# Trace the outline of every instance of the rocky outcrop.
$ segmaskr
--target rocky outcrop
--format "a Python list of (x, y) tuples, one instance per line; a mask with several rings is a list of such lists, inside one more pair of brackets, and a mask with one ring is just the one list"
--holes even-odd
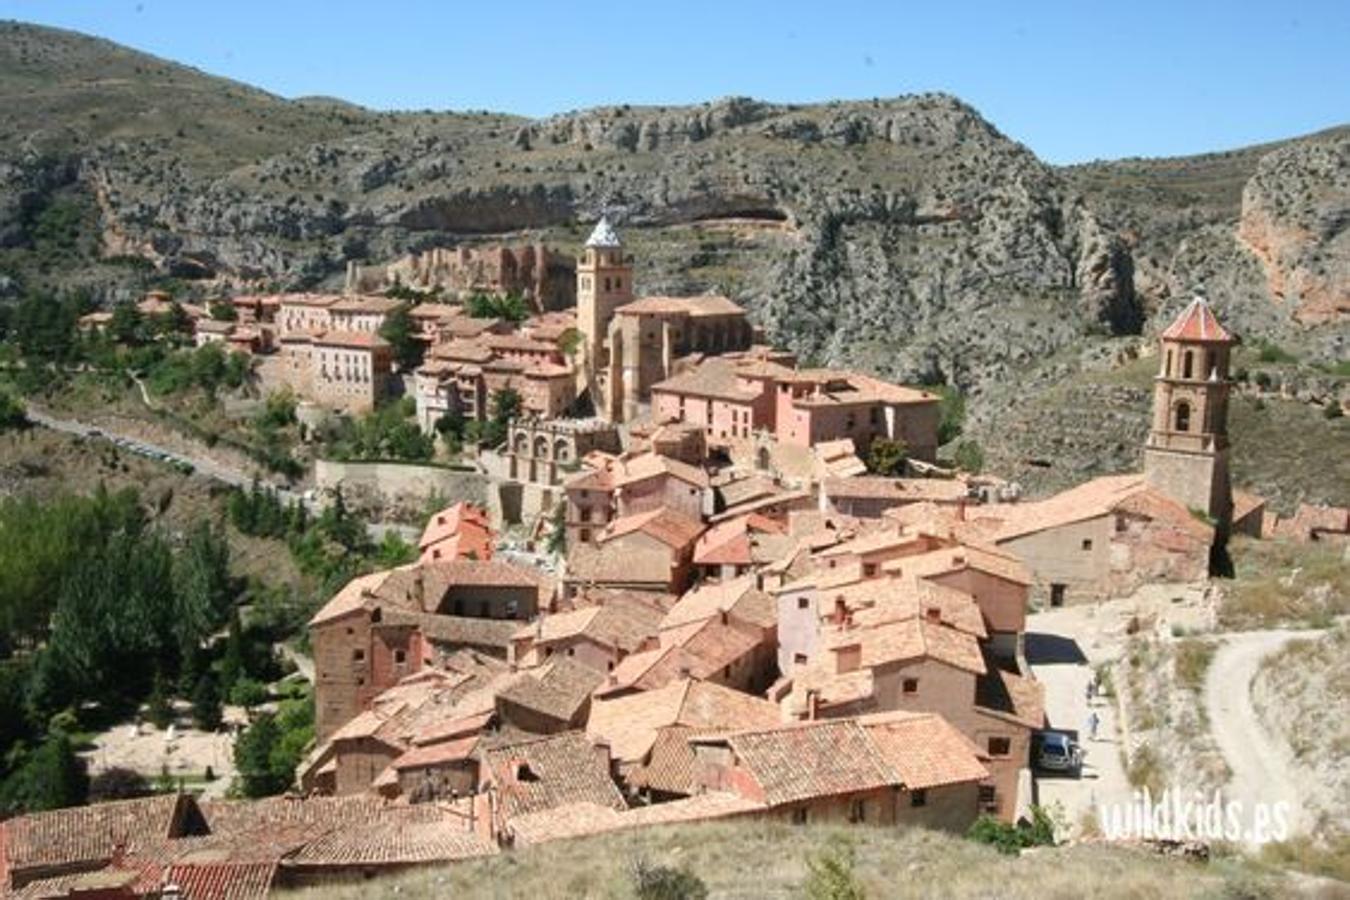
[(1350, 319), (1350, 138), (1299, 143), (1266, 155), (1243, 192), (1241, 216), (1237, 233), (1240, 241), (1262, 264), (1271, 296), (1301, 322), (1316, 323)]

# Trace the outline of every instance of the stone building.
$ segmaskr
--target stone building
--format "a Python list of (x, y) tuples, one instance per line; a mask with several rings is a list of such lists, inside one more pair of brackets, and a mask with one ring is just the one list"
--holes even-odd
[(779, 445), (808, 448), (832, 441), (850, 439), (858, 453), (865, 453), (874, 438), (882, 437), (904, 441), (910, 457), (927, 462), (935, 460), (939, 417), (938, 397), (928, 392), (892, 384), (855, 372), (829, 369), (797, 370), (754, 353), (727, 357), (712, 357), (651, 387), (652, 413), (660, 419), (675, 419), (704, 427), (710, 443), (726, 446), (749, 442), (757, 431), (769, 432)]
[(374, 334), (352, 331), (328, 331), (313, 338), (310, 344), (311, 398), (319, 404), (352, 413), (370, 412), (390, 391), (392, 380), (392, 348), (386, 341)]
[(616, 454), (621, 450), (618, 431), (614, 425), (597, 419), (559, 419), (521, 418), (514, 421), (509, 429), (506, 452), (511, 480), (552, 486), (560, 484), (569, 474), (576, 471), (582, 458), (593, 452)]
[(539, 243), (474, 247), (433, 248), (422, 253), (410, 254), (395, 262), (385, 265), (363, 266), (349, 260), (346, 281), (347, 292), (381, 292), (398, 285), (421, 291), (439, 290), (460, 297), (476, 293), (519, 294), (531, 300), (537, 309), (543, 310), (564, 308), (572, 303), (574, 260)]
[(609, 417), (617, 421), (630, 421), (638, 416), (639, 404), (647, 403), (653, 385), (671, 376), (676, 360), (693, 353), (718, 354), (750, 350), (754, 337), (754, 331), (743, 309), (725, 297), (711, 295), (694, 297), (644, 297), (617, 308), (607, 330), (608, 371), (604, 380), (605, 392), (603, 408)]
[(1160, 336), (1160, 372), (1155, 379), (1153, 421), (1144, 452), (1144, 471), (1150, 483), (1189, 509), (1200, 511), (1217, 523), (1221, 541), (1231, 521), (1233, 502), (1229, 471), (1227, 421), (1228, 401), (1232, 383), (1229, 377), (1230, 352), (1235, 340), (1219, 323), (1204, 299), (1197, 296)]

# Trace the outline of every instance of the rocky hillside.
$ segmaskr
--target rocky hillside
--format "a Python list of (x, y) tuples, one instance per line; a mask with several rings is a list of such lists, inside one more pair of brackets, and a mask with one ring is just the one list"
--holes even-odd
[(853, 364), (905, 379), (955, 383), (973, 395), (976, 412), (996, 413), (1012, 384), (1055, 381), (1062, 373), (1045, 362), (1082, 352), (1103, 336), (1136, 334), (1172, 311), (1200, 284), (1241, 332), (1271, 334), (1326, 363), (1346, 355), (1346, 154), (1348, 129), (1282, 145), (1186, 160), (1137, 161), (1058, 169), (1044, 164), (957, 99), (940, 94), (792, 107), (736, 98), (687, 107), (605, 107), (536, 120), (486, 113), (377, 114), (330, 100), (290, 101), (84, 36), (19, 24), (0, 24), (0, 291), (81, 283), (107, 298), (170, 277), (185, 291), (209, 294), (242, 285), (295, 288), (337, 283), (348, 259), (374, 263), (430, 246), (528, 235), (574, 250), (602, 209), (619, 219), (636, 254), (644, 292), (722, 290), (747, 305), (775, 338), (813, 361)]

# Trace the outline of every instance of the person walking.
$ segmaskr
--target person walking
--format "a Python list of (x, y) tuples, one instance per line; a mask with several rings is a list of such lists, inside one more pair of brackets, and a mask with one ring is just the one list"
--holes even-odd
[(1088, 720), (1088, 727), (1091, 739), (1095, 741), (1098, 737), (1098, 731), (1100, 723), (1100, 717), (1096, 711), (1092, 710), (1089, 715)]

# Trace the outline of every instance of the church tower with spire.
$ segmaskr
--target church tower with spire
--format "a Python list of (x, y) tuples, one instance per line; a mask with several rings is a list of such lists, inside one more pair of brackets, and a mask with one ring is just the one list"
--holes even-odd
[(583, 248), (582, 256), (577, 265), (577, 319), (584, 357), (581, 368), (582, 388), (589, 389), (597, 403), (604, 394), (602, 382), (609, 364), (606, 338), (609, 325), (617, 309), (633, 300), (633, 284), (631, 260), (626, 256), (621, 240), (608, 219), (602, 216)]
[(1191, 509), (1204, 512), (1218, 524), (1220, 534), (1226, 534), (1232, 513), (1227, 416), (1231, 383), (1229, 376), (1230, 352), (1237, 340), (1221, 326), (1205, 299), (1197, 296), (1160, 336), (1160, 370), (1154, 381), (1153, 423), (1144, 450), (1144, 474), (1154, 487)]

